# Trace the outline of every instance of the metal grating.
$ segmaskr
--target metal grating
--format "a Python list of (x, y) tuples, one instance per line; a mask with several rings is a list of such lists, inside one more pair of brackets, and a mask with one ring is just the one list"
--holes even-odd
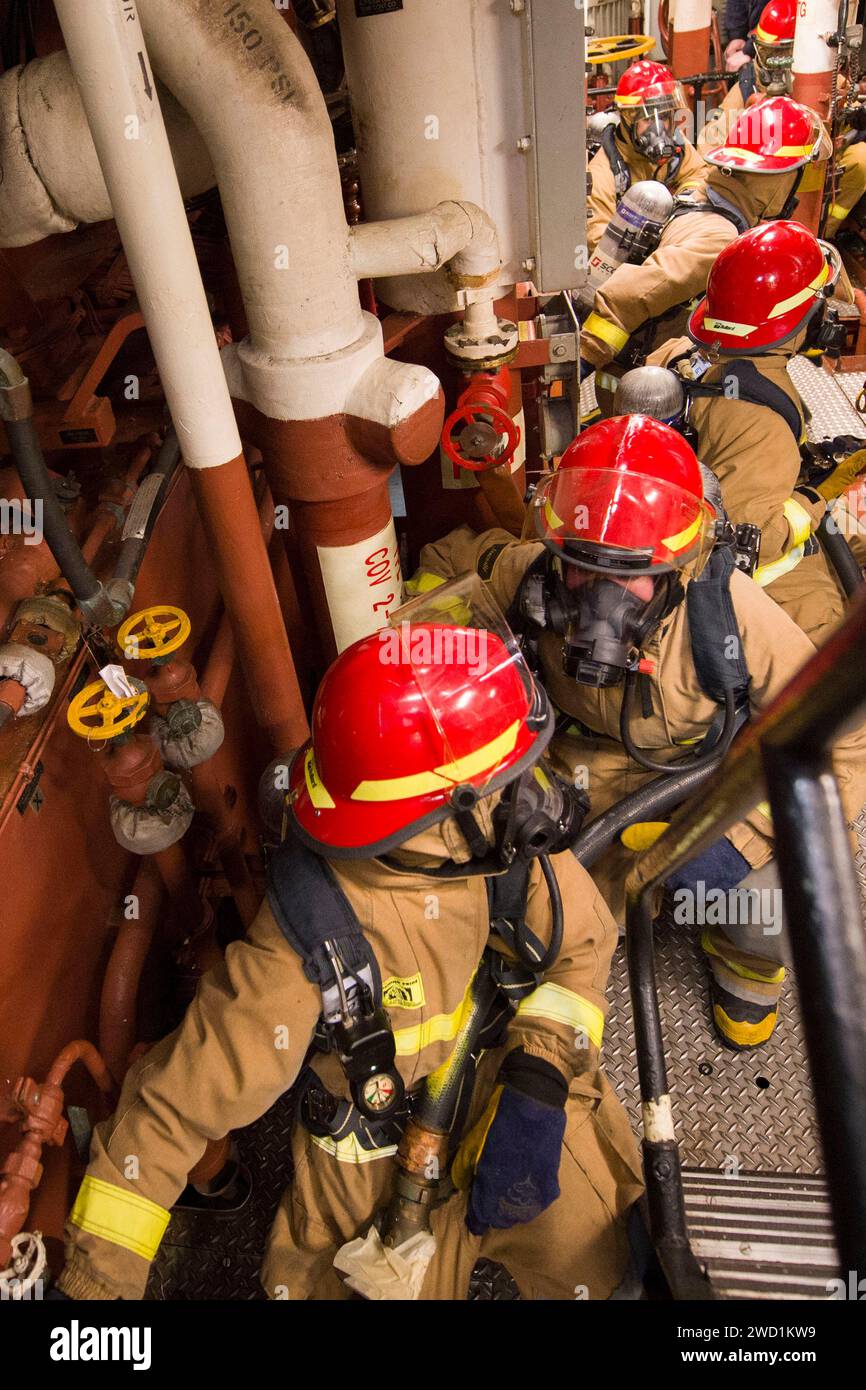
[(862, 437), (866, 436), (866, 417), (856, 410), (855, 403), (864, 383), (864, 372), (855, 372), (831, 374), (802, 356), (795, 356), (788, 364), (789, 375), (812, 415), (807, 427), (809, 439), (814, 442), (840, 434), (851, 434)]

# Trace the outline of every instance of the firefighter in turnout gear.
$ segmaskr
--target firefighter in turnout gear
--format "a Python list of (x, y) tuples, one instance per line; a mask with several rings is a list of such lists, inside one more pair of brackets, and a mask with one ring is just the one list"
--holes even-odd
[[(723, 143), (742, 110), (767, 96), (790, 95), (793, 84), (792, 71), (793, 49), (797, 7), (796, 0), (770, 0), (762, 12), (753, 35), (755, 59), (739, 69), (736, 83), (729, 89), (720, 109), (712, 115), (698, 138), (698, 149), (705, 155)], [(838, 154), (836, 169), (836, 189), (830, 200), (824, 234), (832, 239), (866, 191), (866, 143), (856, 139)], [(809, 184), (805, 179), (802, 188), (808, 192)]]
[(696, 433), (698, 456), (718, 477), (725, 508), (734, 525), (747, 522), (760, 528), (761, 537), (755, 580), (818, 645), (844, 613), (844, 597), (813, 534), (833, 500), (826, 481), (819, 491), (798, 486), (801, 463), (800, 445), (805, 436), (803, 406), (786, 368), (794, 353), (833, 328), (827, 297), (834, 289), (838, 261), (800, 223), (780, 221), (752, 229), (721, 254), (711, 273), (706, 296), (695, 309), (688, 324), (689, 337), (670, 342), (651, 356), (651, 364), (679, 369), (691, 398), (689, 420)]
[[(365, 1233), (391, 1197), (396, 1148), (408, 1109), (427, 1077), (450, 1058), (477, 972), (490, 970), (498, 983), (497, 1008), (453, 1135), (455, 1189), (447, 1185), (430, 1221), (438, 1244), (419, 1295), (424, 1299), (464, 1299), (479, 1256), (503, 1263), (526, 1298), (572, 1298), (578, 1284), (606, 1299), (622, 1279), (629, 1257), (624, 1218), (642, 1190), (638, 1153), (626, 1116), (600, 1068), (606, 985), (617, 927), (589, 877), (555, 840), (578, 829), (584, 802), (540, 765), (553, 729), (552, 709), (476, 576), (405, 621), (346, 649), (328, 672), (316, 697), (312, 739), (291, 761), (286, 811), (290, 832), (274, 854), (267, 897), (246, 939), (229, 945), (224, 963), (205, 976), (181, 1026), (131, 1067), (115, 1116), (95, 1129), (89, 1167), (67, 1225), (67, 1261), (59, 1286), (69, 1297), (139, 1299), (173, 1206), (209, 1139), (250, 1124), (293, 1085), (298, 1091), (291, 1180), (273, 1224), (261, 1277), (270, 1298), (315, 1299), (350, 1296), (333, 1267), (339, 1248)], [(536, 857), (543, 842), (554, 858)]]
[[(735, 127), (724, 145), (706, 154), (705, 179), (679, 191), (671, 217), (662, 230), (656, 249), (639, 264), (621, 264), (595, 292), (591, 312), (582, 325), (580, 339), (581, 377), (604, 366), (627, 349), (638, 348), (640, 360), (669, 337), (676, 336), (685, 326), (685, 305), (704, 292), (711, 269), (721, 251), (740, 234), (762, 221), (789, 216), (805, 169), (826, 153), (827, 139), (817, 118), (806, 108), (784, 97), (769, 99), (749, 111), (747, 125)], [(603, 146), (590, 165), (606, 158)], [(642, 327), (642, 343), (629, 343)]]
[[(714, 521), (703, 495), (700, 466), (682, 436), (656, 420), (630, 415), (603, 421), (587, 429), (568, 449), (532, 504), (538, 541), (518, 541), (499, 529), (476, 536), (467, 526), (424, 548), (411, 588), (426, 592), (471, 568), (483, 577), (537, 656), (541, 676), (560, 716), (552, 749), (555, 767), (587, 789), (591, 820), (652, 779), (697, 758), (717, 756), (743, 721), (765, 707), (815, 650), (808, 638), (769, 597), (713, 545)], [(710, 969), (715, 1023), (726, 1044), (749, 1049), (767, 1041), (775, 1025), (782, 979), (782, 938), (778, 927), (756, 928), (729, 915), (721, 926), (705, 920), (701, 938)], [(773, 835), (768, 806), (762, 805), (668, 885), (688, 895), (709, 887), (727, 893), (773, 857)], [(852, 821), (866, 796), (866, 734), (861, 729), (838, 742), (834, 757), (842, 791)], [(622, 917), (624, 882), (634, 850), (646, 844), (642, 827), (634, 827), (592, 869), (614, 913)]]

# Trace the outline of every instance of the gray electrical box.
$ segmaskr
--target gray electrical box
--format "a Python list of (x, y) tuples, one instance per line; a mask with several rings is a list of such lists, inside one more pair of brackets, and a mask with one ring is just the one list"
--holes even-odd
[(527, 152), (534, 269), (528, 276), (542, 293), (579, 288), (587, 279), (586, 264), (585, 45), (583, 0), (524, 0), (524, 74), (526, 87), (529, 146)]

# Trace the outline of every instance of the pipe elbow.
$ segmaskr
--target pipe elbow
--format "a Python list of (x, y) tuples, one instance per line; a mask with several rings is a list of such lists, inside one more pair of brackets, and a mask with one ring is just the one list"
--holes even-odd
[(367, 458), (387, 466), (398, 463), (408, 466), (420, 464), (430, 456), (438, 445), (444, 419), (445, 397), (438, 379), (427, 367), (383, 357), (370, 365), (356, 382), (347, 399), (345, 408), (347, 430), (353, 446)]
[(496, 283), (501, 265), (497, 230), (490, 216), (475, 204), (450, 200), (441, 202), (427, 212), (380, 222), (363, 223), (350, 229), (350, 253), (356, 278), (381, 278), (399, 275), (426, 274), (446, 268), (453, 283), (463, 289)]

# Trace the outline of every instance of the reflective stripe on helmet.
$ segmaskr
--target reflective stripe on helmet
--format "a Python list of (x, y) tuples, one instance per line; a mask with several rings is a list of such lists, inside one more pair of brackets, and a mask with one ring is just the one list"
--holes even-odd
[(358, 785), (352, 794), (351, 800), (375, 802), (402, 800), (444, 790), (494, 768), (514, 750), (521, 727), (520, 721), (516, 720), (509, 728), (478, 750), (452, 762), (428, 771), (395, 778), (365, 780)]
[(316, 766), (314, 752), (311, 745), (306, 755), (304, 769), (307, 790), (313, 805), (317, 810), (334, 809), (335, 803), (322, 782)]
[(698, 535), (703, 523), (703, 518), (700, 512), (693, 522), (680, 532), (670, 537), (662, 538), (661, 544), (667, 548), (672, 554), (677, 554), (683, 549)]
[(629, 339), (629, 334), (601, 316), (593, 312), (588, 317), (583, 326), (583, 330), (604, 342), (618, 352), (625, 346)]
[(154, 1260), (171, 1215), (169, 1211), (140, 1195), (88, 1175), (83, 1180), (69, 1218), (72, 1224), (87, 1232), (126, 1249), (148, 1261)]
[(769, 158), (801, 157), (805, 158), (811, 155), (814, 146), (783, 146), (773, 151), (759, 152), (749, 150), (738, 147), (725, 146), (723, 152), (727, 155), (737, 156), (748, 162), (754, 163)]
[(599, 1008), (583, 997), (559, 985), (547, 982), (535, 989), (520, 1002), (517, 1009), (517, 1016), (540, 1017), (565, 1024), (586, 1034), (596, 1047), (601, 1047), (604, 1027), (604, 1014)]
[(767, 316), (768, 320), (774, 319), (812, 298), (817, 297), (818, 290), (826, 281), (830, 273), (830, 266), (826, 262), (817, 276), (805, 287), (788, 298), (776, 304)]

